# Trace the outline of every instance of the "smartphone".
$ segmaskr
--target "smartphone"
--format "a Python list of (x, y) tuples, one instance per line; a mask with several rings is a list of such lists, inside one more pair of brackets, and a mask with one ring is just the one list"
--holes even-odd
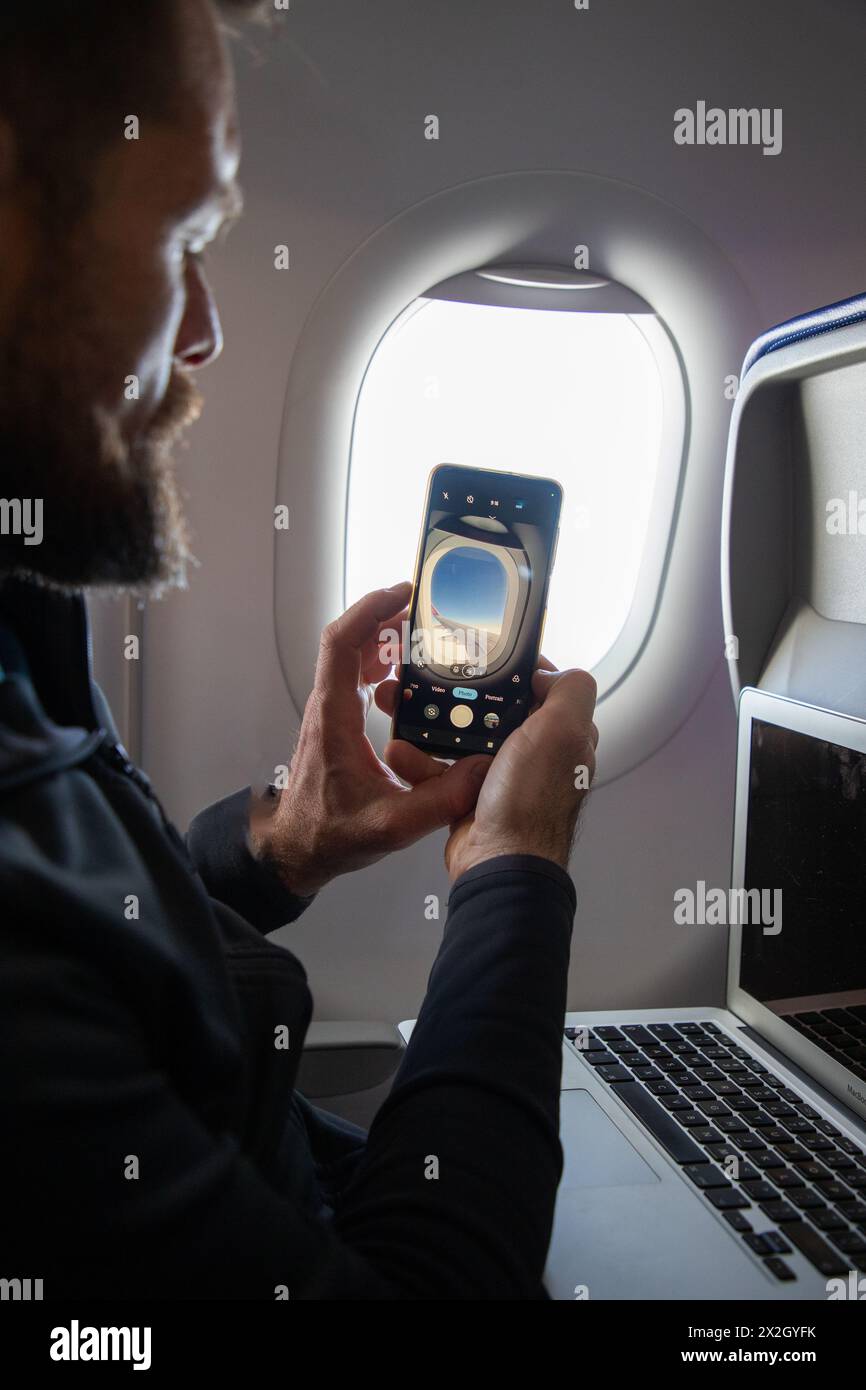
[(430, 475), (408, 617), (401, 646), (400, 687), (391, 735), (449, 760), (476, 753), (494, 755), (507, 736), (526, 718), (532, 703), (531, 678), (537, 664), (558, 533), (563, 491), (555, 480), (442, 463)]

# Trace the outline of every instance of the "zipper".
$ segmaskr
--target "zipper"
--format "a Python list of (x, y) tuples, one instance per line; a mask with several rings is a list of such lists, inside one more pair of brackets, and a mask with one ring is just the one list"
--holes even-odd
[(105, 761), (129, 780), (148, 798), (157, 811), (164, 830), (174, 846), (182, 855), (185, 861), (191, 862), (185, 841), (168, 817), (147, 776), (134, 764), (122, 743), (118, 742), (112, 745), (106, 744), (99, 750)]

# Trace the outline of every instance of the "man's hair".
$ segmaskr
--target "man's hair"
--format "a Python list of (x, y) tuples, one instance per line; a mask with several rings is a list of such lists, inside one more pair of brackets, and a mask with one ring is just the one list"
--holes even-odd
[[(167, 121), (182, 114), (186, 95), (180, 83), (176, 48), (180, 0), (54, 0), (47, 5), (34, 0), (0, 0), (0, 116), (10, 123), (15, 134), (22, 174), (36, 177), (50, 206), (60, 215), (74, 215), (87, 203), (88, 175), (98, 151), (123, 134), (123, 120), (129, 115)], [(220, 19), (263, 17), (275, 7), (264, 0), (208, 0)]]

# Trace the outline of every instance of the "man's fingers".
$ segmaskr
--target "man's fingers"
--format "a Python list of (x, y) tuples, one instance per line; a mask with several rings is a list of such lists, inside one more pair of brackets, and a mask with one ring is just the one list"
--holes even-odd
[(404, 740), (391, 740), (384, 749), (383, 760), (402, 780), (414, 786), (433, 776), (441, 776), (447, 769), (447, 765), (433, 758), (427, 753)]
[(449, 767), (438, 763), (439, 772), (432, 772), (410, 790), (388, 799), (386, 812), (389, 822), (387, 834), (404, 847), (434, 830), (450, 825), (466, 816), (473, 810), (492, 759), (483, 755), (464, 758)]
[(547, 657), (542, 654), (538, 656), (537, 668), (550, 672), (556, 672), (558, 669)]
[[(384, 627), (378, 628), (372, 637), (365, 642), (361, 654), (361, 679), (367, 684), (378, 684), (388, 675), (392, 666), (399, 665), (402, 659), (402, 625), (408, 618), (408, 610), (405, 606), (401, 611), (386, 619)], [(385, 639), (380, 635), (385, 632)]]
[(383, 624), (394, 623), (404, 608), (411, 592), (411, 584), (407, 581), (388, 589), (378, 590), (366, 595), (325, 628), (321, 640), (316, 673), (316, 685), (324, 700), (356, 690), (361, 676), (362, 653), (366, 643), (377, 638)]
[(580, 670), (569, 670), (562, 672), (552, 673), (544, 669), (540, 669), (534, 673), (532, 683), (533, 692), (539, 703), (538, 715), (585, 727), (590, 731), (595, 745), (598, 740), (598, 732), (593, 722), (597, 691), (596, 682), (590, 673)]
[(394, 715), (398, 702), (400, 690), (400, 681), (396, 679), (387, 679), (380, 682), (376, 687), (374, 693), (374, 700), (378, 708), (390, 717)]

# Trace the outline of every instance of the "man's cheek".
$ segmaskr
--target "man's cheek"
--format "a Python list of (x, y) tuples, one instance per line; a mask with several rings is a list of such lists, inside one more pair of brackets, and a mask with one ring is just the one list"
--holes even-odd
[(123, 385), (124, 404), (128, 406), (131, 414), (139, 413), (137, 407), (148, 414), (158, 407), (167, 390), (174, 365), (174, 348), (183, 310), (182, 295), (172, 286), (171, 293), (154, 298), (149, 306), (153, 311), (142, 321)]

